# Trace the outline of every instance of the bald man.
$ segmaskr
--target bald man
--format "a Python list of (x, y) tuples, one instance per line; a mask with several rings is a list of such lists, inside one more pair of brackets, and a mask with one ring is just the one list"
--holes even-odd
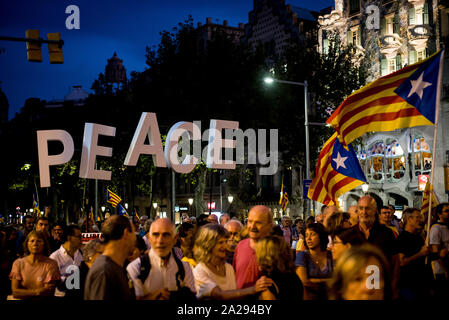
[(393, 282), (394, 284), (398, 281), (399, 265), (399, 259), (397, 253), (397, 244), (392, 230), (378, 222), (378, 208), (375, 199), (370, 196), (364, 196), (359, 199), (357, 209), (359, 221), (358, 225), (355, 226), (361, 233), (366, 240), (380, 249), (386, 257), (390, 264), (393, 275)]
[(264, 237), (268, 236), (273, 226), (273, 219), (271, 211), (268, 207), (259, 205), (252, 208), (249, 213), (248, 216), (247, 226), (249, 238), (240, 241), (236, 248), (234, 255), (233, 265), (236, 272), (236, 276), (237, 286), (239, 289), (253, 286), (261, 275), (257, 262), (255, 250), (258, 241)]
[[(146, 279), (142, 279), (141, 274), (141, 268), (144, 257), (139, 258), (130, 263), (127, 268), (128, 273), (133, 282), (137, 299), (156, 300), (169, 300), (171, 292), (180, 290), (183, 287), (188, 287), (192, 293), (196, 293), (193, 274), (189, 264), (180, 260), (174, 253), (173, 248), (177, 239), (175, 224), (168, 218), (160, 218), (152, 223), (149, 232), (149, 240), (151, 244), (151, 248), (148, 253), (149, 261), (151, 265), (151, 269)], [(178, 265), (182, 265), (184, 269), (184, 278), (181, 280), (179, 288), (176, 280), (179, 270)]]

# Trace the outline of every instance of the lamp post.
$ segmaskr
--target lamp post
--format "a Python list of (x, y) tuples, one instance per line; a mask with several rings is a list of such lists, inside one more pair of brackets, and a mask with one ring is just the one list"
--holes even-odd
[(153, 202), (153, 205), (152, 203), (154, 210), (155, 208), (155, 216), (157, 216), (157, 206), (158, 206), (157, 202)]
[[(306, 179), (309, 180), (310, 178), (310, 168), (309, 145), (309, 130), (308, 125), (309, 127), (308, 116), (308, 85), (306, 80), (303, 82), (297, 82), (282, 80), (275, 79), (271, 77), (264, 78), (264, 83), (270, 84), (274, 82), (293, 85), (302, 86), (304, 87), (304, 110), (305, 120), (304, 124), (305, 128), (305, 133), (306, 155)], [(311, 208), (310, 199), (307, 199), (307, 215), (309, 218)]]
[(191, 207), (193, 203), (194, 199), (193, 198), (189, 198), (188, 200), (189, 206), (189, 213), (191, 216)]
[(369, 185), (368, 184), (364, 184), (361, 186), (363, 193), (364, 191), (364, 195), (367, 195), (367, 193), (369, 189)]

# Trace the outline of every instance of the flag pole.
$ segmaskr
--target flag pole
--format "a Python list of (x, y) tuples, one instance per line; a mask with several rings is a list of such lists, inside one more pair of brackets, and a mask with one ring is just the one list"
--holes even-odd
[(441, 90), (443, 70), (444, 56), (445, 52), (445, 48), (443, 47), (440, 58), (439, 70), (437, 88), (436, 96), (435, 113), (434, 138), (433, 136), (432, 164), (430, 182), (430, 191), (428, 212), (427, 223), (426, 241), (426, 245), (429, 245), (430, 235), (430, 229), (432, 206), (433, 183), (434, 179), (435, 165), (436, 145), (439, 114), (440, 104)]

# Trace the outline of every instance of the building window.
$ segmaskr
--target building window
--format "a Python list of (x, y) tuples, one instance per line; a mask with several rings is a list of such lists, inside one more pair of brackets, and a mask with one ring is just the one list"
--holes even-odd
[(368, 178), (371, 182), (380, 183), (384, 182), (384, 160), (385, 146), (382, 140), (379, 140), (371, 144), (368, 148), (367, 158), (369, 168), (368, 169)]
[(409, 8), (409, 25), (420, 25), (424, 24), (426, 25), (430, 23), (429, 20), (429, 11), (428, 4), (424, 2), (424, 6), (416, 8), (414, 7)]
[(387, 58), (382, 59), (381, 62), (381, 76), (384, 76), (394, 72), (402, 68), (402, 56), (400, 55), (395, 56), (397, 57), (387, 59)]
[(390, 181), (394, 182), (404, 178), (406, 165), (404, 152), (398, 141), (395, 139), (387, 139), (385, 154), (386, 161), (387, 167), (387, 177)]
[(360, 0), (349, 0), (349, 12), (350, 16), (352, 14), (359, 13), (360, 11)]
[(431, 158), (431, 154), (429, 146), (425, 140), (423, 136), (415, 136), (413, 140), (414, 156), (414, 161), (415, 175), (417, 176), (419, 175), (430, 174), (431, 169), (432, 165)]

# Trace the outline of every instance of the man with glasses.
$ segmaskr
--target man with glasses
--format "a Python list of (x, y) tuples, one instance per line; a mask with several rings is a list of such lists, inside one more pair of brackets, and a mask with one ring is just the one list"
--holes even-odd
[(70, 284), (66, 283), (67, 277), (78, 271), (83, 259), (80, 249), (82, 243), (81, 240), (81, 228), (77, 225), (68, 225), (64, 237), (64, 242), (61, 247), (50, 255), (50, 258), (57, 261), (61, 277), (61, 285), (56, 289), (55, 296), (62, 297), (66, 296), (69, 297), (73, 297), (78, 296), (77, 291), (79, 292), (79, 287), (76, 283)]
[(225, 223), (224, 227), (228, 232), (229, 233), (229, 237), (227, 241), (227, 255), (226, 259), (228, 263), (232, 264), (235, 251), (236, 248), (240, 240), (241, 240), (240, 233), (243, 228), (243, 226), (241, 222), (237, 220), (233, 219)]

